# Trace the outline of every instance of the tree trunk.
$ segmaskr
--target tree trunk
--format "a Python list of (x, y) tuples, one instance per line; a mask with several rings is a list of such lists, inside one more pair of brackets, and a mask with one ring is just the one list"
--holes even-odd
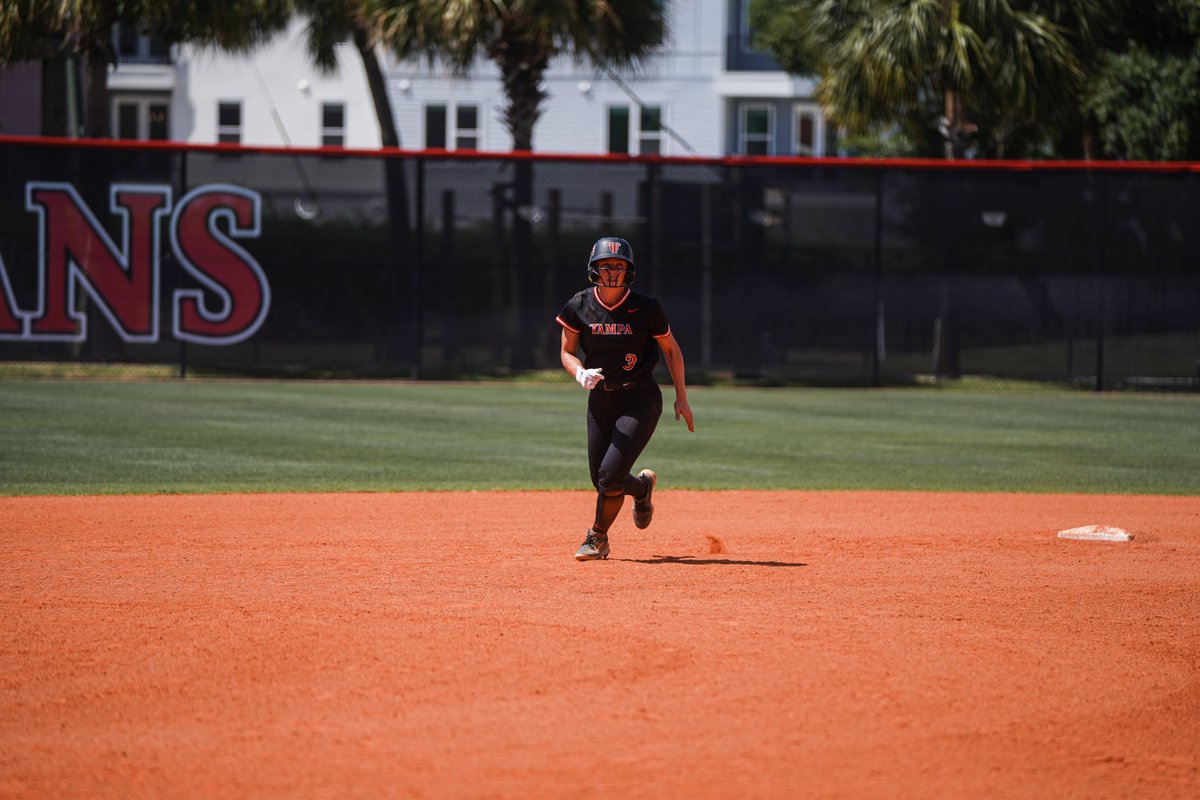
[(110, 97), (107, 85), (108, 66), (114, 61), (111, 45), (104, 41), (81, 45), (86, 71), (86, 84), (84, 123), (84, 137), (105, 139), (110, 138), (110, 122), (109, 103)]
[(946, 160), (953, 160), (961, 155), (955, 143), (961, 108), (961, 102), (957, 93), (952, 90), (946, 90), (944, 102), (945, 107), (944, 112), (945, 128), (943, 132), (944, 140), (944, 153)]
[(532, 151), (533, 129), (541, 113), (540, 106), (546, 95), (540, 87), (550, 59), (556, 53), (553, 44), (514, 28), (519, 22), (507, 17), (503, 22), (504, 30), (489, 49), (489, 55), (499, 67), (508, 105), (505, 111), (505, 122), (512, 136), (514, 151)]
[(1094, 119), (1089, 114), (1083, 118), (1081, 141), (1082, 156), (1084, 161), (1091, 161), (1096, 158), (1098, 149), (1097, 144), (1098, 138)]
[[(936, 377), (959, 377), (961, 373), (959, 348), (960, 344), (958, 327), (957, 296), (958, 249), (954, 244), (955, 231), (949, 221), (959, 219), (952, 198), (942, 194), (943, 212), (941, 217), (947, 228), (943, 234), (944, 274), (941, 280), (938, 313), (934, 328), (934, 348), (933, 369)], [(945, 156), (948, 161), (961, 158), (965, 150), (964, 144), (965, 136), (961, 96), (952, 89), (945, 92), (945, 115), (944, 120)]]
[[(554, 51), (551, 44), (508, 30), (491, 49), (489, 54), (499, 66), (508, 104), (504, 119), (512, 135), (514, 152), (532, 151), (533, 130), (540, 113), (540, 106), (545, 97), (541, 84), (550, 58)], [(514, 257), (510, 259), (511, 269), (520, 269), (520, 285), (537, 284), (545, 265), (537, 263), (533, 245), (532, 214), (534, 207), (534, 163), (523, 158), (514, 162), (514, 181), (512, 203)], [(520, 290), (512, 301), (517, 317), (512, 351), (511, 366), (516, 369), (528, 369), (536, 366), (539, 344), (544, 338), (530, 326), (532, 293)]]
[[(420, 345), (422, 338), (421, 292), (422, 280), (419, 260), (413, 257), (413, 234), (410, 222), (405, 159), (393, 154), (383, 154), (383, 163), (392, 261), (387, 265), (386, 290), (392, 308), (409, 310), (409, 325), (394, 325), (382, 320), (379, 335), (385, 360), (394, 364), (407, 349), (411, 349), (411, 376), (419, 377), (421, 356)], [(353, 33), (354, 42), (363, 64), (380, 131), (381, 145), (385, 148), (399, 148), (399, 138), (387, 91), (385, 79), (369, 31), (361, 21), (356, 21)]]
[(386, 82), (368, 29), (363, 21), (356, 21), (353, 36), (355, 44), (363, 64), (380, 130), (381, 145), (386, 148), (396, 148), (400, 146), (399, 139), (386, 87)]

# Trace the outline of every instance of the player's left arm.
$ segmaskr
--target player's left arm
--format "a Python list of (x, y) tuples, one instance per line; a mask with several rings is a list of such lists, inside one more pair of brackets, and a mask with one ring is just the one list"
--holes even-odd
[(673, 382), (676, 397), (674, 404), (675, 418), (677, 422), (682, 416), (690, 432), (694, 432), (694, 424), (693, 413), (688, 402), (686, 384), (684, 359), (680, 348), (672, 333), (668, 331), (666, 335), (661, 337), (655, 337), (664, 356), (664, 360)]

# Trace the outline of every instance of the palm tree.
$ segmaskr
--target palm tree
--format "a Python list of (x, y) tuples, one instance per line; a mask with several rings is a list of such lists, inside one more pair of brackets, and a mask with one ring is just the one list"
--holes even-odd
[(1078, 115), (1080, 93), (1099, 38), (1111, 19), (1117, 0), (1054, 0), (1050, 2), (975, 0), (756, 0), (754, 20), (767, 32), (763, 42), (788, 68), (815, 69), (820, 77), (817, 93), (832, 117), (854, 132), (899, 123), (927, 127), (935, 124), (942, 138), (945, 158), (961, 158), (974, 140), (986, 152), (1003, 155), (1012, 136), (1022, 128), (1048, 132)]

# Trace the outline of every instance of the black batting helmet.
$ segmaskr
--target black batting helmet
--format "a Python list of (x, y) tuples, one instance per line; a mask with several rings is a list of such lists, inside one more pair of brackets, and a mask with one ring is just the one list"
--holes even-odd
[(626, 262), (626, 270), (623, 285), (627, 287), (631, 286), (636, 276), (636, 269), (630, 244), (624, 239), (616, 237), (601, 237), (592, 247), (587, 270), (589, 282), (600, 285), (599, 270), (595, 263), (602, 260), (616, 258)]

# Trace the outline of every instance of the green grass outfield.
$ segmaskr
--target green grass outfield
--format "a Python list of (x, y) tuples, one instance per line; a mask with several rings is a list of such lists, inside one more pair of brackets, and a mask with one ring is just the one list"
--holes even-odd
[[(0, 380), (0, 495), (287, 491), (381, 491), (587, 488), (583, 391), (565, 377), (552, 383), (376, 383), (200, 380), (188, 381)], [(640, 465), (656, 467), (665, 486), (704, 489), (873, 489), (1173, 494), (1200, 494), (1200, 396), (1030, 391), (696, 387), (690, 391), (698, 429), (690, 436), (669, 410), (673, 392), (665, 388), (667, 411)]]

